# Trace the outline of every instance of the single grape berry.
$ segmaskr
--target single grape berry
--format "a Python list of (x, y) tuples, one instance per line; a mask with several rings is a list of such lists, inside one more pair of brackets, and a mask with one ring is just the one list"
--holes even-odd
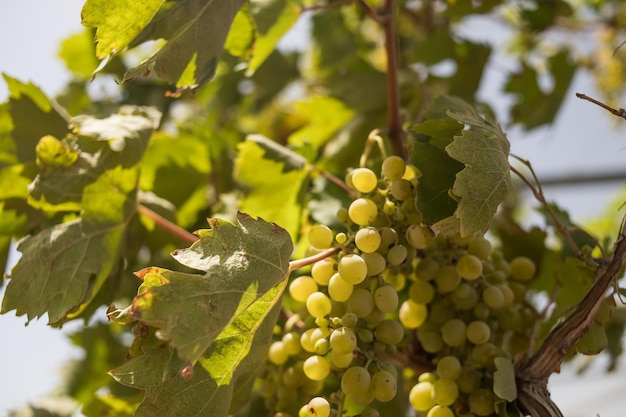
[(510, 273), (513, 278), (522, 281), (528, 281), (534, 278), (536, 272), (536, 268), (535, 264), (531, 258), (520, 256), (513, 259), (510, 263)]
[(329, 417), (331, 409), (329, 402), (325, 398), (321, 397), (315, 397), (309, 401), (306, 407), (307, 413), (307, 417)]
[(386, 158), (382, 164), (381, 172), (383, 177), (390, 181), (401, 179), (404, 175), (406, 169), (406, 165), (404, 160), (400, 157), (395, 155)]
[(330, 228), (324, 225), (318, 224), (311, 227), (308, 232), (307, 238), (311, 246), (318, 249), (324, 249), (329, 248), (333, 241), (333, 234)]
[(376, 174), (371, 170), (367, 168), (357, 168), (352, 171), (351, 176), (351, 182), (354, 189), (362, 193), (368, 193), (372, 191), (376, 188), (378, 181)]
[(351, 203), (348, 209), (348, 214), (351, 221), (358, 225), (362, 226), (366, 226), (373, 222), (376, 218), (378, 214), (378, 210), (375, 203), (372, 200), (364, 198), (358, 198)]

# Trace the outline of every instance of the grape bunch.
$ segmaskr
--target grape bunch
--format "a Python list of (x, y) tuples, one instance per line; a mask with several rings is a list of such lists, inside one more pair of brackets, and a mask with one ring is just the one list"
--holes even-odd
[(347, 175), (346, 182), (358, 195), (347, 208), (338, 210), (337, 219), (346, 227), (338, 232), (318, 223), (309, 229), (307, 236), (312, 252), (338, 247), (338, 252), (313, 264), (309, 273), (292, 278), (285, 304), (294, 311), (277, 329), (275, 339), (270, 345), (259, 389), (267, 407), (278, 417), (380, 416), (383, 404), (403, 395), (421, 417), (494, 416), (506, 402), (494, 393), (494, 376), (496, 359), (512, 362), (516, 354), (527, 350), (538, 314), (526, 300), (528, 282), (536, 276), (535, 265), (527, 256), (506, 261), (484, 236), (438, 236), (423, 222), (415, 201), (420, 171), (393, 155), (383, 161), (380, 178), (370, 168), (356, 168)]

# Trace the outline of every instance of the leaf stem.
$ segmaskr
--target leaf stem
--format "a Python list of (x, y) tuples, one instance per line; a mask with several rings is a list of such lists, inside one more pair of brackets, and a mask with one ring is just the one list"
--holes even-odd
[(317, 254), (304, 258), (292, 261), (289, 264), (289, 272), (292, 272), (298, 269), (303, 267), (314, 263), (329, 257), (341, 251), (341, 247), (336, 247), (334, 248), (330, 248), (323, 251)]
[(576, 93), (576, 96), (581, 99), (586, 100), (603, 108), (608, 111), (614, 115), (622, 118), (626, 120), (626, 110), (622, 108), (616, 109), (613, 108), (600, 101), (581, 93)]
[(165, 230), (176, 236), (187, 243), (192, 244), (198, 240), (198, 237), (177, 225), (166, 219), (160, 215), (148, 208), (140, 204), (137, 204), (137, 212), (153, 220), (156, 224), (156, 225)]

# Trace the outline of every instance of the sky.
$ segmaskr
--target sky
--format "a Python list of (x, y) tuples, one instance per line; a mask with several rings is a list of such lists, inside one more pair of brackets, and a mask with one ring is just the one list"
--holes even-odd
[[(620, 124), (604, 111), (575, 97), (575, 91), (598, 96), (590, 79), (583, 75), (578, 75), (555, 124), (530, 135), (516, 130), (508, 132), (513, 152), (524, 158), (531, 160), (540, 177), (544, 176), (591, 173), (626, 167), (626, 123)], [(56, 56), (59, 43), (66, 36), (81, 30), (80, 10), (85, 0), (23, 0), (0, 2), (0, 71), (25, 81), (31, 80), (50, 95), (57, 94), (70, 77)], [(0, 332), (3, 340), (0, 344), (0, 415), (6, 415), (9, 410), (27, 402), (36, 400), (52, 390), (58, 381), (59, 368), (65, 360), (78, 356), (81, 352), (71, 347), (64, 334), (80, 324), (70, 324), (61, 331), (46, 327), (45, 320), (33, 321), (25, 328), (25, 319), (11, 313), (0, 316)], [(601, 360), (582, 378), (574, 378), (572, 369), (568, 368), (550, 381), (554, 399), (567, 417), (590, 417), (598, 414), (603, 417), (620, 417), (626, 408), (626, 362), (616, 374), (604, 375)], [(550, 188), (546, 190), (549, 198), (558, 202), (569, 209), (575, 219), (584, 220), (604, 212), (608, 204), (623, 188), (623, 183), (610, 183), (576, 188)], [(502, 74), (494, 71), (489, 74), (481, 90), (484, 97), (496, 97)], [(0, 81), (0, 100), (5, 100), (7, 93), (5, 85)]]

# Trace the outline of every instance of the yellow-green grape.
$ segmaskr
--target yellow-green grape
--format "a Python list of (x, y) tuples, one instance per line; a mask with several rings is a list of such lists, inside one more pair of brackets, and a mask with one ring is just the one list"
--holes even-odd
[(357, 325), (358, 321), (358, 317), (355, 313), (351, 312), (348, 312), (342, 316), (341, 319), (341, 325), (345, 327), (354, 327)]
[(372, 253), (376, 251), (379, 247), (381, 242), (381, 237), (376, 228), (372, 227), (367, 227), (365, 228), (359, 229), (355, 235), (355, 243), (357, 247), (361, 252), (368, 253)]
[(335, 301), (339, 302), (343, 302), (348, 300), (353, 291), (354, 286), (351, 284), (345, 281), (339, 273), (335, 273), (331, 278), (328, 285), (328, 292), (330, 297)]
[(304, 404), (299, 410), (298, 413), (298, 417), (309, 417), (308, 404)]
[(409, 298), (413, 301), (419, 304), (427, 304), (433, 299), (434, 295), (434, 290), (433, 286), (429, 283), (421, 280), (416, 280), (418, 281), (413, 282), (409, 288)]
[(408, 329), (415, 329), (421, 326), (427, 317), (428, 311), (425, 305), (417, 303), (411, 300), (405, 300), (401, 305), (399, 312), (399, 319), (403, 326)]
[(479, 364), (483, 366), (492, 366), (495, 358), (500, 353), (497, 347), (491, 343), (487, 342), (482, 344), (476, 345), (472, 348), (471, 355), (472, 360)]
[(368, 407), (359, 415), (362, 417), (380, 417), (380, 414), (378, 410), (374, 408)]
[(318, 286), (316, 282), (312, 277), (308, 276), (301, 276), (296, 278), (290, 283), (289, 288), (289, 293), (294, 300), (301, 302), (305, 302), (310, 295), (318, 290)]
[(360, 366), (352, 366), (345, 371), (341, 379), (341, 388), (343, 392), (357, 402), (363, 405), (367, 405), (372, 400), (371, 385), (371, 377), (369, 372), (364, 368)]
[(300, 336), (294, 332), (289, 332), (282, 337), (282, 341), (284, 345), (285, 350), (289, 355), (293, 355), (298, 354), (301, 350)]
[(371, 170), (367, 168), (357, 168), (352, 171), (351, 176), (351, 180), (353, 188), (358, 191), (362, 193), (368, 193), (372, 191), (376, 188), (378, 181), (376, 174)]
[(341, 258), (338, 263), (338, 272), (345, 281), (353, 285), (361, 283), (366, 277), (368, 273), (367, 269), (367, 265), (365, 261), (361, 256), (354, 254), (348, 254)]
[(401, 341), (404, 335), (404, 331), (401, 324), (394, 320), (386, 319), (379, 323), (375, 330), (375, 335), (378, 340), (384, 343), (388, 344), (395, 345)]
[(458, 397), (459, 390), (457, 384), (452, 380), (441, 378), (436, 380), (433, 384), (433, 388), (432, 392), (433, 398), (438, 405), (448, 406), (454, 403)]
[(477, 302), (473, 309), (473, 312), (476, 318), (480, 320), (486, 320), (489, 316), (491, 312), (489, 307), (482, 302), (482, 301), (478, 301), (480, 302)]
[(338, 329), (333, 330), (330, 336), (330, 345), (331, 349), (335, 350), (341, 353), (352, 353), (356, 347), (357, 343), (357, 339), (355, 334), (352, 330), (348, 328), (343, 327)]
[(312, 336), (314, 329), (306, 329), (302, 334), (300, 338), (300, 343), (302, 347), (305, 351), (313, 353), (314, 351), (315, 353), (315, 343), (316, 341), (312, 339)]
[(466, 337), (466, 325), (462, 320), (458, 319), (451, 319), (446, 321), (441, 328), (441, 336), (444, 342), (447, 346), (454, 347), (460, 346), (465, 343)]
[(520, 256), (513, 259), (510, 263), (510, 273), (513, 278), (522, 281), (528, 281), (532, 279), (535, 275), (536, 271), (536, 267), (534, 261), (526, 256)]
[(406, 233), (406, 237), (408, 244), (417, 249), (426, 249), (433, 243), (434, 239), (434, 235), (432, 231), (428, 227), (417, 224), (412, 224), (407, 228)]
[(489, 308), (494, 309), (498, 309), (504, 306), (504, 295), (501, 289), (495, 286), (487, 286), (483, 291), (482, 296), (482, 300)]
[(348, 311), (350, 311), (360, 318), (364, 318), (370, 314), (374, 308), (374, 299), (371, 293), (368, 289), (362, 288), (356, 288), (353, 292), (347, 302)]
[(419, 382), (413, 386), (409, 394), (409, 401), (416, 410), (424, 412), (429, 410), (436, 405), (432, 395), (432, 382), (425, 381)]
[(388, 227), (383, 227), (378, 230), (381, 236), (381, 243), (378, 251), (382, 253), (382, 254), (386, 254), (390, 247), (394, 246), (394, 245), (398, 244), (399, 240), (398, 234), (394, 228)]
[(372, 253), (362, 253), (361, 255), (362, 259), (366, 262), (368, 276), (375, 276), (380, 274), (384, 272), (387, 266), (386, 259), (379, 253), (376, 252)]
[(341, 369), (347, 368), (352, 363), (353, 357), (353, 352), (345, 353), (340, 352), (335, 350), (330, 350), (330, 361), (334, 367)]
[(331, 258), (326, 258), (313, 264), (311, 272), (312, 278), (320, 285), (327, 286), (332, 275), (336, 272), (335, 267), (336, 262)]
[(473, 255), (462, 255), (458, 260), (456, 266), (457, 271), (461, 277), (470, 280), (474, 280), (481, 276), (483, 270), (483, 266), (481, 260), (477, 257)]
[(457, 379), (461, 374), (462, 367), (460, 362), (457, 357), (448, 355), (448, 356), (441, 357), (437, 363), (436, 368), (437, 373), (441, 378), (453, 381)]
[(426, 415), (426, 417), (455, 417), (454, 413), (449, 407), (440, 405), (437, 405), (430, 409)]
[(406, 259), (408, 254), (407, 248), (403, 245), (395, 245), (389, 249), (387, 254), (386, 259), (389, 264), (393, 266), (401, 265)]
[(328, 352), (330, 348), (330, 344), (327, 338), (321, 338), (315, 342), (314, 348), (317, 355), (324, 355)]
[(469, 341), (474, 344), (480, 344), (485, 343), (490, 340), (491, 332), (489, 325), (483, 321), (476, 320), (469, 323), (466, 329), (466, 336)]
[(386, 371), (392, 374), (397, 381), (398, 375), (398, 370), (394, 364), (390, 362), (386, 361), (381, 361), (377, 363), (377, 368), (382, 371)]
[(324, 225), (317, 224), (311, 227), (308, 232), (307, 238), (311, 246), (315, 247), (313, 248), (324, 249), (329, 248), (333, 241), (333, 234), (330, 228)]
[(467, 394), (471, 393), (479, 387), (481, 380), (481, 376), (478, 370), (471, 366), (463, 366), (461, 370), (461, 374), (456, 380), (457, 385), (460, 391)]
[(306, 407), (307, 412), (306, 417), (329, 417), (331, 409), (329, 402), (325, 398), (321, 397), (315, 397), (309, 401)]
[(358, 338), (361, 342), (366, 343), (370, 343), (374, 340), (374, 336), (372, 331), (366, 328), (363, 328), (358, 330)]
[(503, 295), (504, 299), (503, 303), (503, 307), (507, 307), (511, 305), (514, 302), (515, 296), (512, 289), (506, 284), (499, 284), (498, 287), (501, 291)]
[(373, 222), (376, 218), (378, 214), (378, 210), (375, 203), (372, 200), (364, 198), (358, 198), (351, 203), (348, 209), (348, 214), (351, 221), (358, 225), (362, 226), (366, 226)]
[(268, 357), (269, 361), (276, 365), (280, 365), (284, 364), (287, 360), (289, 356), (282, 341), (274, 341), (270, 346), (268, 350)]
[(461, 310), (467, 310), (471, 309), (475, 306), (478, 301), (479, 297), (477, 292), (474, 287), (466, 283), (461, 283), (454, 291), (451, 296), (451, 299), (456, 309)]
[(304, 361), (303, 368), (304, 373), (308, 378), (313, 380), (320, 381), (327, 377), (330, 372), (330, 364), (326, 358), (322, 356), (317, 355), (313, 355), (308, 358)]
[(455, 267), (450, 265), (445, 265), (440, 267), (436, 273), (434, 279), (438, 289), (439, 293), (447, 293), (455, 290), (461, 282), (461, 278), (457, 271)]
[(396, 378), (390, 372), (384, 371), (380, 371), (371, 376), (371, 388), (375, 399), (382, 402), (386, 402), (391, 401), (395, 397), (397, 390), (397, 385)]
[(345, 233), (341, 232), (335, 236), (335, 241), (340, 245), (346, 242), (347, 240), (347, 236)]
[(430, 257), (427, 257), (420, 260), (415, 269), (415, 276), (419, 279), (424, 281), (428, 281), (433, 280), (435, 276), (440, 267), (438, 262), (434, 259)]
[(435, 382), (438, 378), (436, 374), (432, 372), (422, 372), (418, 377), (418, 382), (430, 382), (431, 384)]
[(402, 201), (408, 200), (414, 196), (414, 188), (412, 184), (408, 181), (403, 179), (398, 179), (391, 182), (389, 186), (389, 191), (393, 197), (397, 200)]
[(494, 404), (495, 400), (494, 395), (490, 390), (483, 388), (479, 388), (469, 394), (469, 406), (471, 412), (478, 416), (487, 416), (492, 414), (495, 410)]
[(393, 155), (395, 156), (386, 157), (382, 164), (381, 171), (382, 176), (388, 180), (392, 181), (400, 179), (404, 176), (406, 168), (406, 163), (401, 157)]
[(388, 285), (384, 285), (376, 289), (374, 293), (374, 300), (376, 307), (380, 310), (385, 313), (390, 313), (396, 310), (399, 301), (397, 292), (392, 286)]
[(473, 238), (468, 244), (468, 248), (467, 249), (469, 254), (476, 256), (482, 260), (488, 259), (491, 254), (492, 250), (491, 244), (488, 240), (481, 236)]
[(306, 303), (306, 308), (310, 315), (316, 318), (319, 317), (323, 317), (331, 312), (332, 306), (330, 299), (324, 293), (320, 292), (314, 292), (307, 298)]

